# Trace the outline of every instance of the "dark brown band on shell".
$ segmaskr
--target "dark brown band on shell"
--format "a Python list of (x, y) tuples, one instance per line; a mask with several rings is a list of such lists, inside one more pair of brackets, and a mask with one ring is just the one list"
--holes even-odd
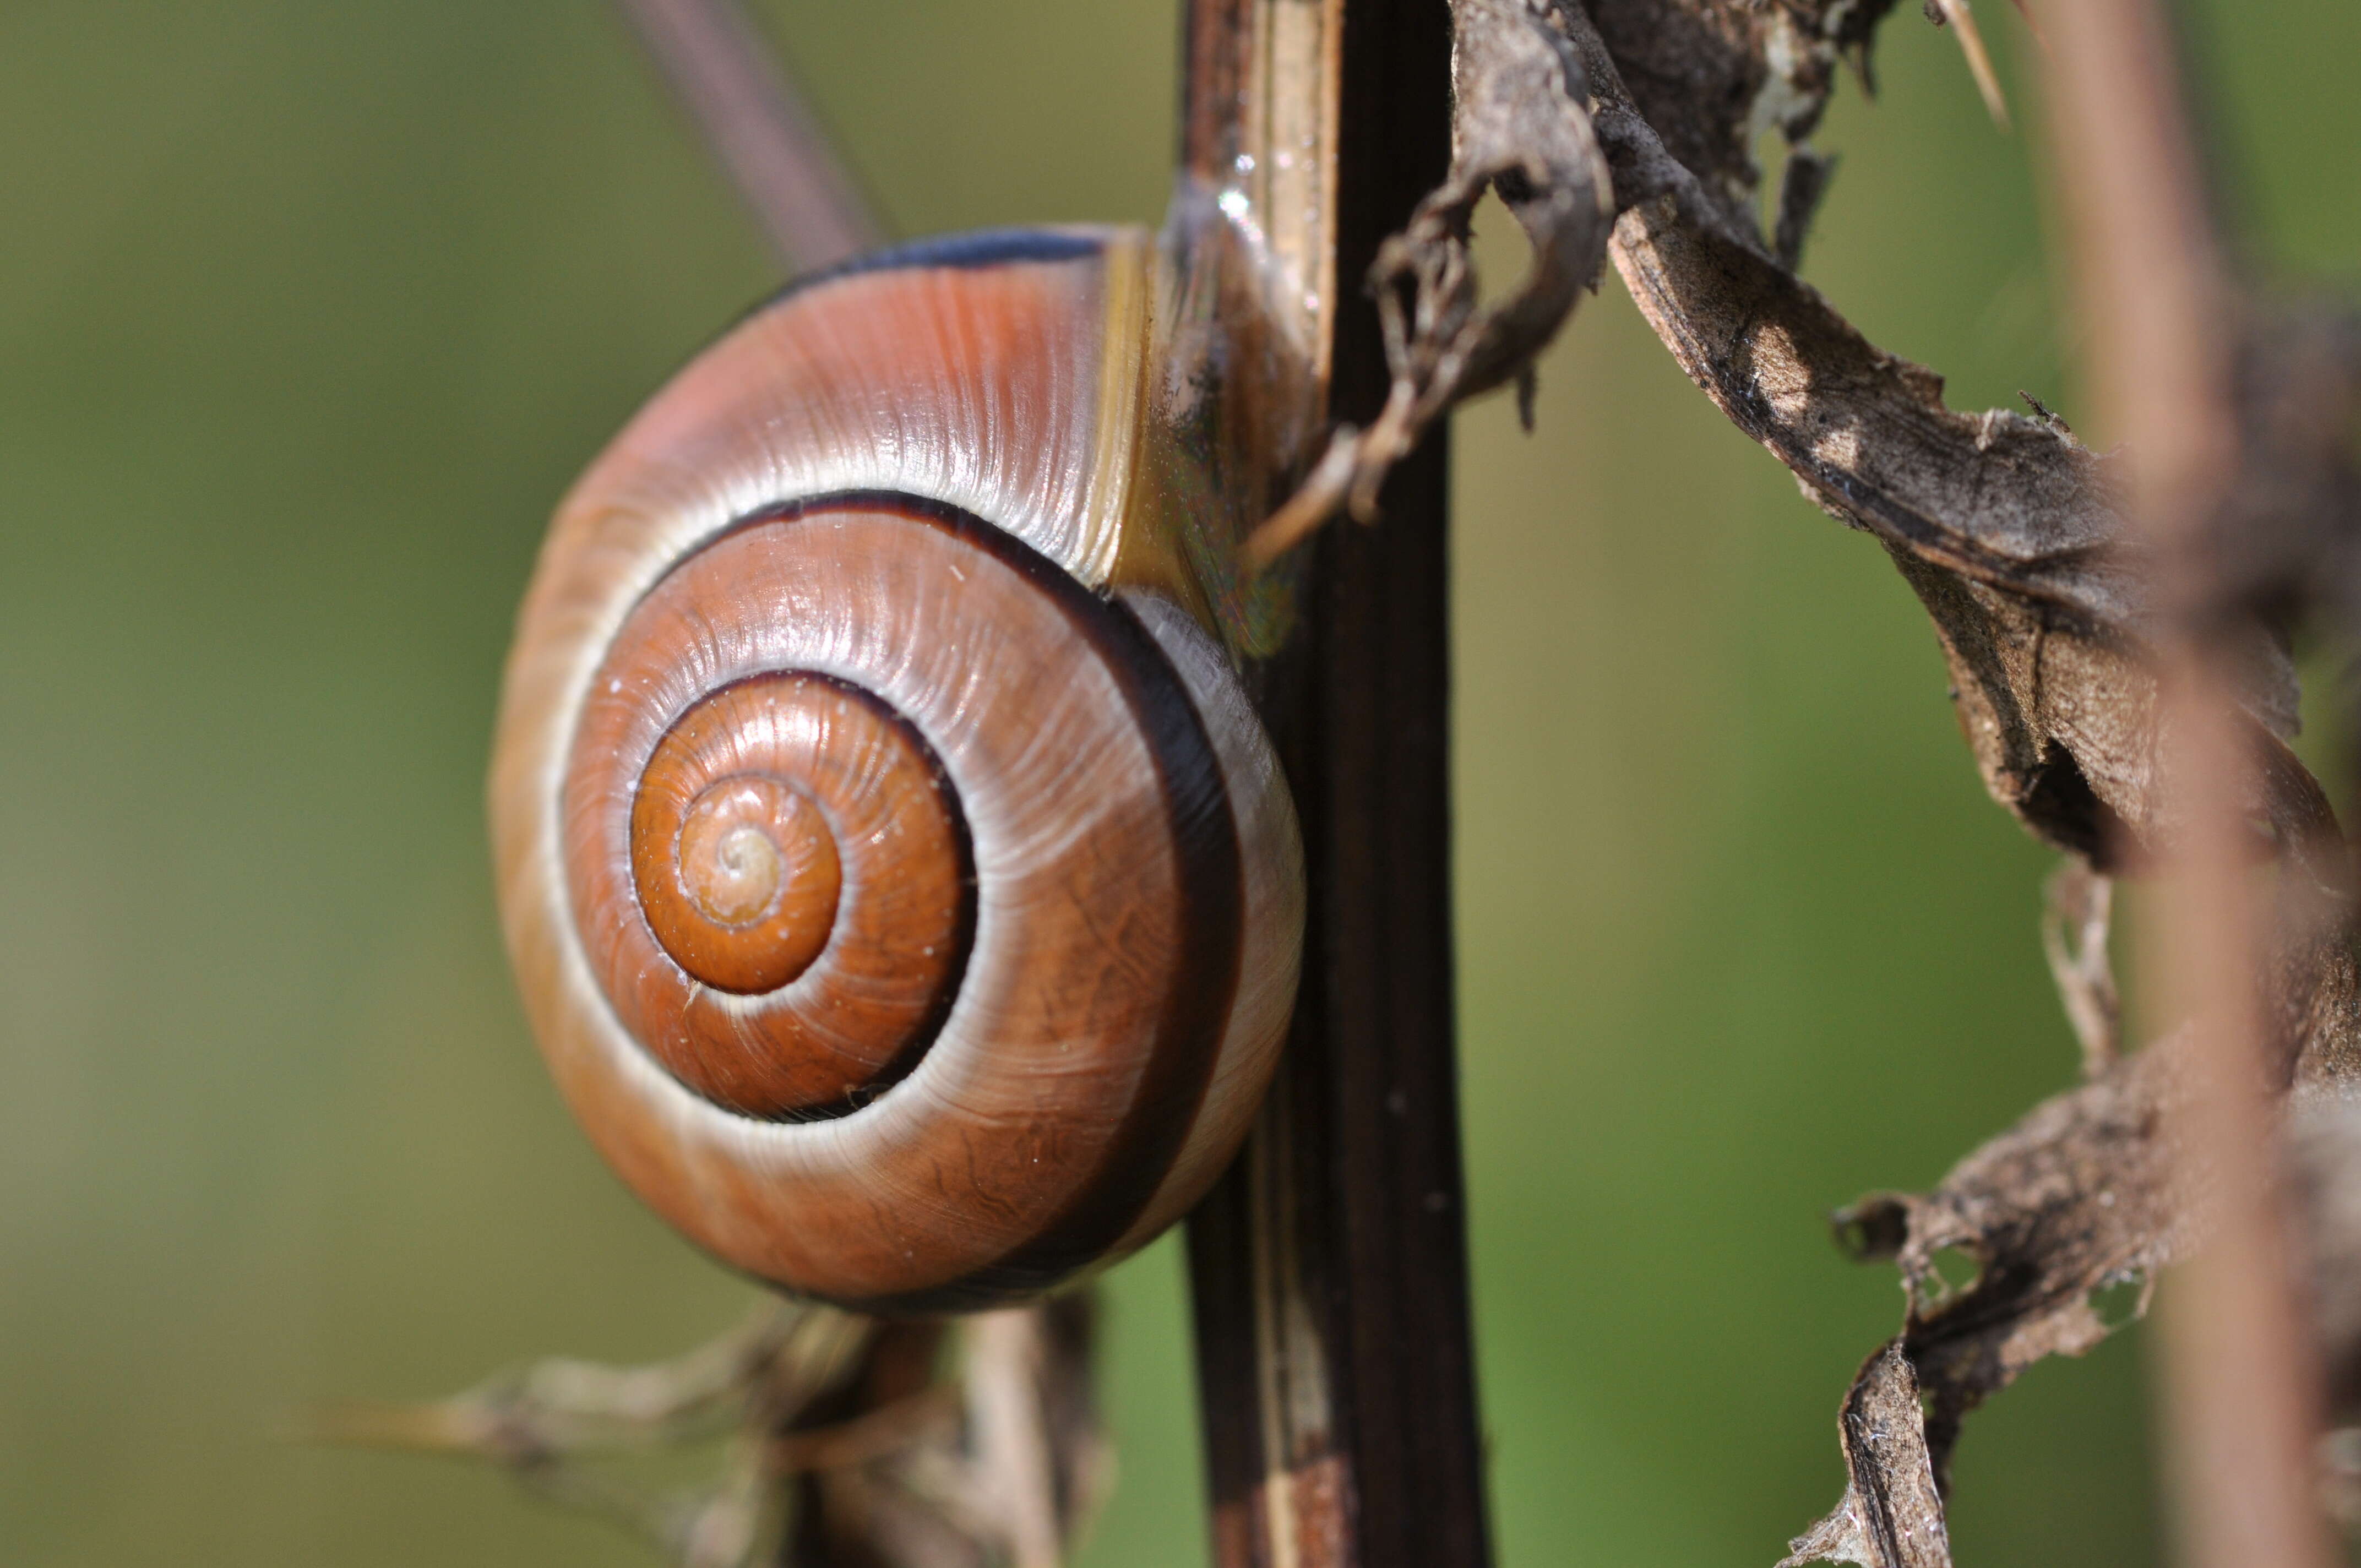
[(1131, 707), (1152, 755), (1175, 839), (1194, 850), (1181, 857), (1180, 948), (1137, 1094), (1093, 1179), (1081, 1182), (1071, 1203), (1028, 1242), (972, 1276), (917, 1295), (870, 1300), (865, 1306), (885, 1312), (973, 1310), (1042, 1290), (1106, 1256), (1144, 1210), (1182, 1150), (1208, 1087), (1238, 980), (1244, 928), (1243, 879), (1236, 824), (1205, 724), (1159, 646), (1126, 605), (1093, 593), (1022, 542), (959, 509), (939, 503), (893, 498), (950, 533), (994, 553), (1060, 601), (1102, 654)]
[[(1013, 1242), (989, 1262), (937, 1287), (851, 1303), (924, 1311), (979, 1306), (1042, 1288), (1110, 1252), (1145, 1211), (1187, 1142), (1220, 1053), (1239, 976), (1244, 913), (1238, 832), (1205, 724), (1154, 639), (1127, 607), (1097, 596), (1019, 541), (952, 506), (906, 497), (860, 492), (816, 499), (749, 516), (678, 563), (630, 612), (594, 682), (574, 740), (566, 791), (567, 861), (583, 946), (620, 1022), (675, 1079), (716, 1106), (771, 1120), (859, 1111), (913, 1069), (932, 1030), (906, 1023), (880, 1042), (835, 1037), (811, 1025), (834, 1014), (806, 1006), (785, 1030), (768, 1017), (777, 1001), (823, 990), (849, 957), (881, 956), (864, 970), (905, 1012), (943, 1021), (942, 973), (917, 961), (929, 941), (904, 916), (869, 922), (862, 903), (891, 888), (848, 814), (887, 790), (828, 793), (783, 761), (774, 733), (750, 746), (702, 730), (703, 719), (750, 714), (781, 732), (825, 690), (836, 703), (884, 704), (883, 694), (818, 685), (807, 673), (745, 668), (738, 615), (792, 613), (803, 555), (851, 550), (858, 564), (939, 540), (940, 566), (894, 557), (894, 579), (961, 614), (982, 595), (995, 611), (1031, 617), (1060, 647), (1080, 644), (1117, 696), (1151, 770), (1160, 808), (1135, 822), (1163, 840), (1142, 864), (1165, 868), (1133, 883), (1098, 872), (1087, 850), (1074, 850), (1070, 901), (1036, 887), (1022, 927), (1005, 910), (997, 931), (967, 925), (960, 940), (1026, 943), (1035, 981), (998, 1002), (987, 1048), (1006, 1053), (993, 1106), (953, 1118), (935, 1177), (906, 1168), (883, 1175), (870, 1230), (885, 1239), (913, 1224), (883, 1206), (895, 1186), (940, 1190), (943, 1202), (993, 1194)], [(843, 858), (841, 895), (825, 952), (774, 992), (741, 996), (715, 989), (713, 976), (741, 974), (662, 939), (635, 894), (629, 811), (643, 798), (649, 763), (669, 749), (707, 760), (661, 788), (666, 805), (636, 847), (661, 874), (692, 810), (730, 780), (772, 780), (818, 807)], [(1059, 704), (1037, 687), (978, 681), (973, 700), (1010, 725)], [(923, 802), (939, 790), (950, 821), (966, 819), (957, 754), (946, 752), (923, 782), (905, 771), (902, 795)], [(710, 690), (664, 685), (653, 672), (686, 668), (720, 676)], [(760, 815), (776, 803), (752, 788), (710, 809)], [(1071, 1036), (1111, 1060), (1085, 1062), (1067, 1052), (1058, 1019), (1071, 1014)], [(891, 720), (936, 748), (950, 742), (897, 711)], [(649, 1028), (632, 1014), (686, 1017), (699, 1027)], [(1092, 757), (1073, 761), (1071, 787), (1090, 792)], [(922, 824), (895, 830), (906, 850), (927, 839)], [(1078, 1116), (1050, 1106), (1051, 1091), (1083, 1102)], [(845, 939), (866, 921), (879, 935), (867, 948)], [(998, 675), (994, 649), (976, 647), (978, 668)], [(670, 988), (672, 1014), (644, 998)], [(742, 916), (725, 892), (706, 901)], [(733, 605), (732, 591), (773, 598)], [(1061, 940), (1079, 957), (1060, 967)]]
[[(752, 1117), (806, 1120), (849, 1113), (907, 1074), (933, 1039), (956, 994), (974, 927), (974, 873), (966, 822), (932, 748), (874, 695), (838, 679), (799, 669), (739, 679), (698, 699), (667, 729), (640, 775), (631, 805), (630, 889), (651, 934), (678, 971), (650, 964), (635, 941), (622, 948), (637, 972), (610, 974), (610, 996), (630, 1032), (675, 1077), (711, 1102)], [(766, 898), (736, 920), (697, 884), (739, 881), (724, 862), (731, 837), (777, 868)], [(578, 885), (577, 917), (587, 919), (621, 889), (595, 873)], [(797, 992), (781, 994), (826, 955), (829, 968)]]

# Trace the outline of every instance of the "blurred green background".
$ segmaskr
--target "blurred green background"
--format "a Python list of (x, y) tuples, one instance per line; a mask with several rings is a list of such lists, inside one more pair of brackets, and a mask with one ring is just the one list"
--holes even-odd
[[(766, 256), (600, 5), (554, 0), (325, 6), (308, 0), (0, 2), (0, 1556), (23, 1563), (644, 1563), (637, 1544), (460, 1464), (285, 1444), (289, 1412), (332, 1397), (428, 1395), (544, 1353), (651, 1359), (730, 1323), (750, 1292), (670, 1237), (605, 1175), (546, 1087), (509, 988), (490, 909), (478, 796), (500, 657), (544, 517), (567, 479), (669, 369), (773, 280)], [(2034, 934), (2042, 855), (1982, 796), (1949, 713), (1932, 634), (1877, 548), (1827, 520), (1683, 382), (1611, 280), (1544, 365), (1538, 436), (1493, 401), (1458, 423), (1456, 785), (1466, 1135), (1493, 1497), (1505, 1563), (1766, 1564), (1839, 1490), (1833, 1412), (1853, 1365), (1899, 1321), (1892, 1275), (1839, 1260), (1820, 1216), (1866, 1188), (1920, 1185), (2073, 1071)], [(1169, 0), (770, 2), (763, 10), (856, 164), (903, 231), (1159, 212), (1171, 137), (1174, 20)], [(1875, 107), (1849, 83), (1819, 141), (1846, 158), (1806, 269), (1880, 343), (1947, 371), (1955, 406), (2079, 398), (2042, 252), (2039, 114), (2026, 69), (2010, 71), (2020, 135), (1986, 122), (1952, 43), (1905, 8), (1889, 26)], [(1973, 1424), (1959, 1457), (1954, 1541), (1972, 1567), (2157, 1561), (2139, 1348), (2126, 1334), (2080, 1364), (2045, 1364)], [(2361, 111), (2345, 78), (2361, 51), (2361, 11), (2323, 0), (2247, 8), (2214, 0), (2197, 10), (2222, 140), (2267, 260), (2353, 278), (2361, 258)], [(1179, 1255), (1169, 1241), (1114, 1274), (1107, 1395), (1123, 1443), (1123, 1482), (1085, 1562), (1185, 1568), (1204, 1557)], [(2014, 15), (1985, 9), (2005, 68), (2037, 53)]]

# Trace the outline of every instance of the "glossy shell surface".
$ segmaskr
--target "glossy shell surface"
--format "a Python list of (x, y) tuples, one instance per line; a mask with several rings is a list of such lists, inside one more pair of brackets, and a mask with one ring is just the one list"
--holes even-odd
[(666, 1219), (720, 1257), (788, 1288), (878, 1310), (959, 1309), (1025, 1297), (1133, 1248), (1179, 1217), (1233, 1153), (1267, 1081), (1293, 998), (1301, 917), (1301, 853), (1283, 782), (1224, 651), (1173, 584), (1177, 547), (1143, 456), (1152, 271), (1146, 237), (1129, 231), (1028, 231), (918, 247), (805, 283), (758, 311), (686, 367), (620, 434), (562, 505), (528, 595), (504, 692), (490, 802), (504, 924), (537, 1037), (563, 1091), (610, 1163)]

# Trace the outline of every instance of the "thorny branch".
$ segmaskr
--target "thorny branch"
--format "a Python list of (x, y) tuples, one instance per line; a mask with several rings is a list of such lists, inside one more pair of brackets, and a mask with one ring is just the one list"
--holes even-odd
[[(2110, 1332), (2092, 1299), (2111, 1286), (2136, 1284), (2141, 1311), (2157, 1272), (2204, 1237), (2229, 1167), (2192, 1107), (2213, 1081), (2209, 1034), (2194, 1025), (2126, 1056), (2105, 946), (2112, 876), (2149, 873), (2222, 822), (2238, 824), (2237, 859), (2270, 870), (2260, 947), (2259, 1066), (2268, 1094), (2310, 1105), (2361, 1092), (2361, 995), (2344, 839), (2323, 791), (2288, 749), (2297, 696), (2285, 639), (2299, 610), (2350, 645), (2361, 629), (2361, 327), (2334, 307), (2233, 306), (2227, 479), (2197, 536), (2204, 593), (2191, 595), (2156, 540), (2126, 525), (2134, 507), (2131, 460), (2086, 449), (2048, 411), (1953, 412), (1934, 373), (1876, 348), (1794, 270), (1830, 163), (1808, 143), (1843, 61), (1868, 83), (1872, 38), (1892, 0), (1531, 0), (1456, 5), (1463, 100), (1462, 165), (1429, 206), (1455, 214), (1480, 169), (1465, 149), (1577, 145), (1566, 115), (1578, 109), (1609, 168), (1616, 221), (1609, 253), (1642, 313), (1691, 378), (1830, 515), (1879, 539), (1935, 622), (1966, 735), (1989, 790), (2029, 831), (2070, 857), (2053, 889), (2048, 944), (2088, 1078), (1961, 1162), (1931, 1194), (1872, 1196), (1837, 1218), (1856, 1254), (1896, 1262), (1909, 1299), (1903, 1333), (1865, 1363), (1840, 1419), (1850, 1484), (1838, 1509), (1795, 1545), (1792, 1563), (1828, 1558), (1891, 1568), (1949, 1563), (1941, 1503), (1964, 1415), (2040, 1356), (2083, 1352)], [(1436, 374), (1444, 343), (1475, 316), (1418, 311), (1395, 358), (1397, 403), (1422, 413), (1479, 389), (1477, 377)], [(1371, 284), (1462, 277), (1465, 219), (1406, 231)], [(1389, 447), (1346, 432), (1290, 514), (1370, 494)], [(1563, 313), (1542, 323), (1501, 313), (1485, 361), (1507, 380), (1545, 343)], [(1790, 147), (1773, 237), (1756, 225), (1757, 143), (1775, 129)], [(2223, 707), (2191, 710), (2165, 678), (2193, 628)], [(2302, 1141), (2310, 1192), (2342, 1195), (2358, 1180), (2332, 1161), (2361, 1140), (2316, 1133)], [(1483, 65), (1545, 30), (1564, 62), (1538, 81)], [(2361, 1249), (2326, 1200), (2314, 1205), (2320, 1269), (2330, 1274)], [(1998, 86), (1962, 4), (1928, 10), (1958, 32), (1996, 118)], [(2330, 1319), (2338, 1376), (2361, 1361), (2361, 1327)], [(1576, 230), (1534, 276), (1576, 273), (1591, 258)], [(1946, 1287), (1933, 1262), (1947, 1248), (1975, 1260), (1973, 1280)], [(1568, 164), (1556, 174), (1566, 201), (1595, 192), (1595, 175)]]

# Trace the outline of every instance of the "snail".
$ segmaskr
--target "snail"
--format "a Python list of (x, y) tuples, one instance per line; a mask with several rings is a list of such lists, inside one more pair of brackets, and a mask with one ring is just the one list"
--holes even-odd
[(1145, 231), (1049, 228), (990, 233), (891, 250), (794, 283), (692, 361), (634, 417), (562, 501), (527, 592), (504, 681), (489, 794), (502, 925), (536, 1038), (563, 1094), (609, 1163), (664, 1219), (728, 1264), (790, 1291), (881, 1313), (973, 1310), (1038, 1295), (1144, 1245), (1194, 1203), (1236, 1150), (1268, 1082), (1293, 1005), (1305, 897), (1297, 825), (1280, 771), (1234, 663), (1252, 612), (1224, 571), (1203, 457), (1171, 412), (1188, 392), (1173, 348), (1188, 294)]

